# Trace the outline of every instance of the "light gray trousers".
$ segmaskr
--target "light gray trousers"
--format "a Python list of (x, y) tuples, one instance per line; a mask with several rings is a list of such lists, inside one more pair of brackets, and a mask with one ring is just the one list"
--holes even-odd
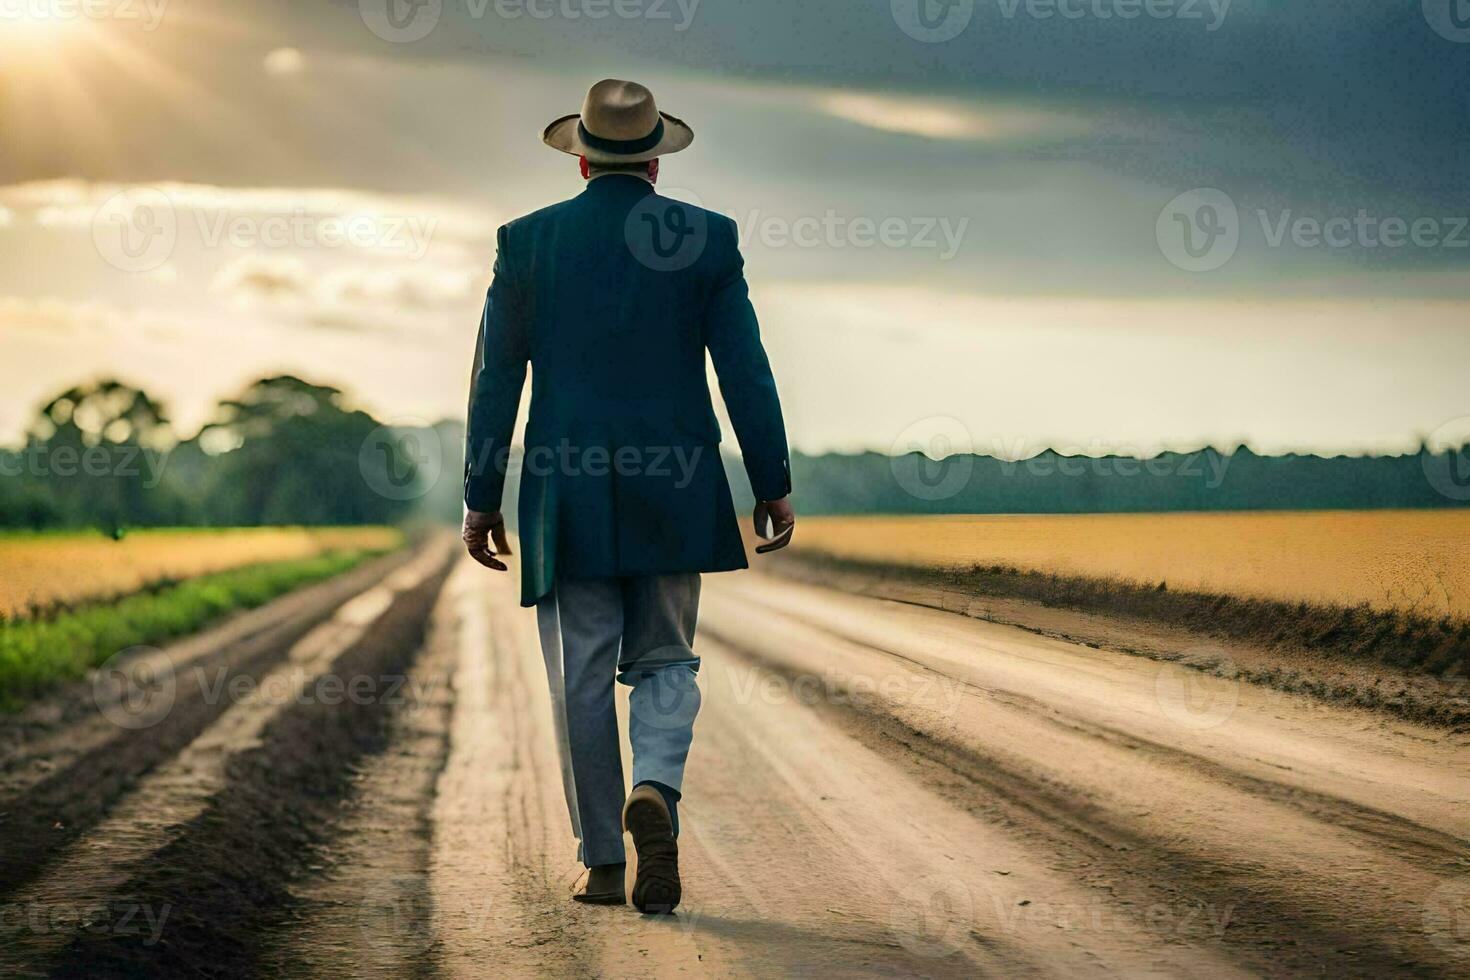
[(701, 696), (695, 680), (700, 660), (693, 650), (701, 582), (697, 573), (592, 579), (558, 579), (554, 591), (537, 603), (538, 625), (549, 683), (564, 785), (573, 832), (579, 841), (579, 857), (588, 867), (625, 861), (621, 813), (626, 794), (614, 697), (614, 680), (631, 687), (629, 702), (629, 736), (633, 760), (633, 784), (654, 780), (679, 792)]

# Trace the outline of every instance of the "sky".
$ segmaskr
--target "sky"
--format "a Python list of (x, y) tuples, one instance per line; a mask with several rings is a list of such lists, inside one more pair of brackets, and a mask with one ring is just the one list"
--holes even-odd
[(605, 76), (640, 80), (697, 134), (691, 149), (662, 162), (660, 189), (735, 217), (794, 446), (809, 452), (949, 446), (1018, 457), (1049, 447), (1098, 453), (1248, 444), (1259, 451), (1404, 452), (1436, 433), (1470, 431), (1470, 292), (1470, 20), (1460, 0), (110, 0), (0, 0), (0, 442), (17, 442), (41, 401), (80, 380), (115, 375), (165, 400), (184, 435), (207, 420), (212, 403), (265, 373), (290, 372), (343, 388), (354, 404), (401, 423), (462, 415), (474, 340), (499, 224), (580, 191), (575, 161), (539, 143), (549, 120), (578, 110), (588, 85)]

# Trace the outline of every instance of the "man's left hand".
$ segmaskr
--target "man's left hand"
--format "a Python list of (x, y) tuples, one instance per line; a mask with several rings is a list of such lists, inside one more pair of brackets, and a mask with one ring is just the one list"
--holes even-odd
[[(462, 538), (471, 557), (484, 566), (496, 571), (506, 571), (508, 566), (496, 558), (496, 554), (507, 555), (512, 553), (507, 539), (503, 515), (499, 512), (479, 512), (470, 510), (466, 512)], [(493, 536), (493, 548), (490, 542)]]
[(795, 512), (788, 496), (777, 500), (758, 502), (754, 510), (753, 519), (757, 535), (768, 542), (755, 548), (757, 554), (762, 555), (783, 549), (790, 543), (796, 520)]

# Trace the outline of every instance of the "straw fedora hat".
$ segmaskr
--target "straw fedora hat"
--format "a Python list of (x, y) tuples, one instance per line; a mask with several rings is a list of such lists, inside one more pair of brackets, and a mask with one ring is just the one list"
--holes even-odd
[(566, 153), (585, 157), (593, 164), (639, 163), (685, 149), (693, 142), (693, 131), (682, 120), (659, 111), (651, 91), (638, 83), (613, 79), (596, 82), (587, 93), (582, 112), (557, 119), (546, 128), (542, 138), (547, 145)]

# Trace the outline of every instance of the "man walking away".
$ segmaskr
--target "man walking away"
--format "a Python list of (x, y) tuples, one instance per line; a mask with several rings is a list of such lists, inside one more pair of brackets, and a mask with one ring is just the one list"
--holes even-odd
[[(579, 195), (499, 228), (497, 257), (480, 330), (467, 445), (464, 541), (477, 562), (503, 572), (508, 545), (500, 507), (512, 436), (528, 365), (534, 368), (518, 506), (523, 606), (536, 606), (571, 825), (590, 875), (577, 901), (596, 904), (625, 903), (624, 829), (630, 833), (639, 859), (632, 899), (639, 911), (671, 912), (681, 899), (677, 841), (683, 775), (700, 701), (694, 640), (702, 573), (746, 568), (747, 563), (719, 450), (720, 434), (706, 378), (706, 350), (714, 366), (757, 504), (755, 518), (761, 554), (786, 546), (794, 529), (788, 449), (777, 392), (748, 293), (733, 220), (654, 193), (660, 158), (689, 147), (694, 134), (683, 121), (659, 111), (649, 90), (635, 83), (604, 79), (589, 90), (581, 113), (556, 120), (543, 132), (544, 143), (579, 158), (586, 187)], [(629, 686), (633, 790), (625, 797), (613, 681)]]

